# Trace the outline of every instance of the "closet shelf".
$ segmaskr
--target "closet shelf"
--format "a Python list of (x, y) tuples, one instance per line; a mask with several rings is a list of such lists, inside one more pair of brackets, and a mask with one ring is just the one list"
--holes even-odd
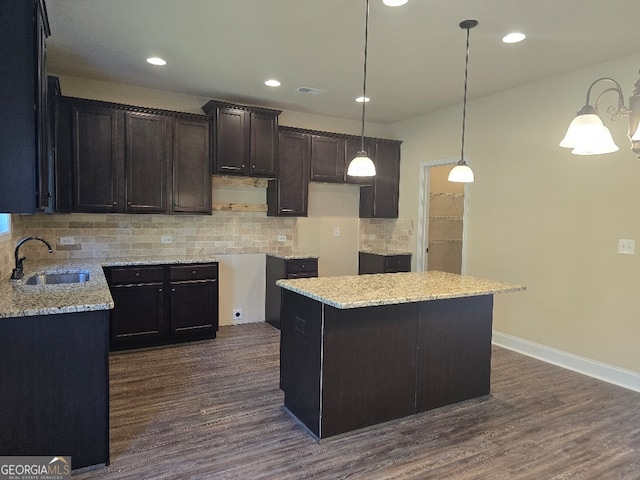
[(460, 198), (464, 197), (464, 194), (460, 193), (449, 193), (443, 192), (441, 193), (430, 193), (430, 197), (439, 197), (439, 196), (443, 197)]
[(438, 240), (429, 240), (428, 244), (435, 244), (454, 243), (458, 243), (462, 242), (462, 239), (442, 239)]
[(429, 216), (429, 219), (432, 220), (445, 220), (462, 221), (463, 219), (463, 217), (459, 216)]

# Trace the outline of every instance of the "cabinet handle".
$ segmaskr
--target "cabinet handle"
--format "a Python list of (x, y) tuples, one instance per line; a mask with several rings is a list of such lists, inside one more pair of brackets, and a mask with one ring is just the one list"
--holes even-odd
[(295, 209), (286, 208), (282, 208), (281, 211), (284, 212), (293, 212), (294, 210)]
[(196, 270), (192, 270), (192, 274), (196, 275), (194, 274), (196, 274)]
[(175, 288), (172, 288), (171, 291), (174, 292), (176, 291)]
[(244, 168), (245, 168), (245, 164), (242, 164), (241, 167)]
[(157, 292), (162, 293), (163, 289), (161, 288), (157, 290), (159, 291)]
[(140, 273), (138, 272), (136, 273), (135, 274), (136, 277), (140, 277)]

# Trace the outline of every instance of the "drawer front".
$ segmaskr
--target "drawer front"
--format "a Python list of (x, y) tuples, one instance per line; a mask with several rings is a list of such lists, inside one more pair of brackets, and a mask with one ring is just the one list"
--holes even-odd
[(317, 272), (318, 268), (317, 259), (315, 258), (310, 258), (308, 259), (304, 259), (288, 260), (286, 263), (286, 274), (298, 273)]
[(170, 272), (170, 281), (179, 281), (200, 280), (217, 279), (218, 273), (218, 264), (190, 264), (188, 265), (178, 265), (170, 266), (169, 270)]
[(109, 269), (110, 273), (110, 282), (112, 285), (121, 284), (131, 284), (146, 283), (163, 282), (163, 268), (156, 266), (152, 267), (140, 266), (138, 267), (113, 267)]
[(385, 257), (385, 270), (388, 272), (410, 272), (410, 267), (411, 259), (410, 255), (396, 255)]

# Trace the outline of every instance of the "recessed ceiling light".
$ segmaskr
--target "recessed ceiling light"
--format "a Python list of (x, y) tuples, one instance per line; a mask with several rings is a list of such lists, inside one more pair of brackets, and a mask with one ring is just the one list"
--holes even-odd
[(406, 4), (409, 1), (407, 0), (383, 0), (383, 3), (388, 6), (393, 7), (401, 6)]
[(270, 79), (264, 82), (266, 86), (273, 87), (278, 87), (282, 84), (277, 80), (273, 79)]
[(159, 57), (151, 57), (146, 59), (147, 62), (153, 65), (159, 66), (163, 66), (166, 65), (167, 62), (163, 59)]
[(517, 32), (513, 32), (506, 35), (501, 40), (505, 43), (517, 43), (523, 41), (526, 37), (526, 35), (522, 33)]
[(365, 102), (369, 102), (370, 100), (370, 98), (368, 97), (361, 97), (363, 96), (356, 98), (356, 102), (361, 103)]

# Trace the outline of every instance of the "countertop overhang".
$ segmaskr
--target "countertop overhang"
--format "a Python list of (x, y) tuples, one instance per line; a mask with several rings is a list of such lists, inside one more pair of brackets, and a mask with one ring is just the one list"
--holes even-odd
[[(132, 257), (122, 258), (63, 260), (35, 260), (26, 262), (24, 279), (11, 281), (7, 277), (0, 280), (0, 318), (19, 317), (104, 310), (110, 310), (115, 306), (102, 268), (118, 266), (182, 264), (218, 262), (216, 258), (206, 257), (176, 256), (160, 256), (156, 257)], [(26, 285), (24, 281), (32, 275), (42, 272), (65, 272), (78, 270), (89, 271), (90, 282), (74, 284), (40, 285)]]
[(526, 290), (524, 286), (490, 280), (469, 276), (437, 271), (413, 272), (311, 278), (284, 280), (278, 280), (275, 284), (281, 287), (339, 309), (344, 309), (417, 302), (521, 291)]

